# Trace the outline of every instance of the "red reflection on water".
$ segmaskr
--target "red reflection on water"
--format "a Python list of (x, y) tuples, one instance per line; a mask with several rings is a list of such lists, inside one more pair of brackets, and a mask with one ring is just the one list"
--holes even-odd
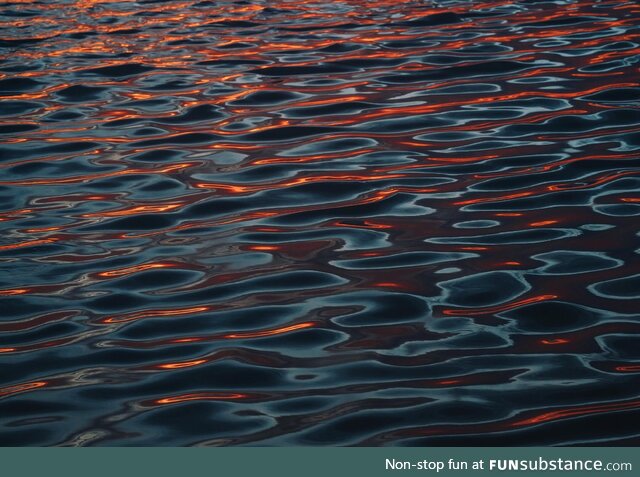
[(96, 273), (97, 277), (109, 278), (120, 277), (149, 270), (179, 267), (182, 265), (180, 262), (157, 262), (155, 263), (148, 263), (119, 269)]
[(24, 383), (0, 388), (0, 398), (15, 394), (31, 391), (48, 386), (51, 383), (48, 381), (31, 381), (33, 382)]
[(242, 393), (216, 392), (203, 392), (201, 393), (188, 393), (180, 395), (157, 399), (149, 402), (144, 403), (148, 405), (161, 405), (176, 404), (191, 401), (215, 401), (219, 400), (226, 401), (231, 401), (245, 399), (252, 397), (251, 395)]
[(255, 338), (279, 335), (303, 329), (305, 329), (317, 326), (317, 322), (305, 322), (278, 328), (249, 332), (241, 332), (226, 334), (221, 337), (225, 339), (240, 339)]
[(113, 316), (102, 318), (98, 321), (105, 324), (116, 323), (122, 323), (151, 318), (155, 318), (170, 317), (186, 315), (201, 313), (212, 310), (215, 307), (209, 306), (197, 306), (193, 307), (166, 309), (145, 310), (137, 312), (123, 314), (118, 316)]
[(617, 366), (616, 365), (615, 370), (621, 372), (640, 372), (640, 365), (625, 365), (623, 366)]
[(489, 314), (493, 314), (517, 308), (534, 303), (557, 299), (558, 295), (541, 295), (514, 301), (507, 303), (501, 305), (483, 308), (447, 309), (442, 310), (443, 315), (460, 316), (469, 316)]
[(207, 363), (209, 361), (206, 359), (198, 359), (200, 360), (195, 360), (178, 362), (168, 363), (156, 365), (155, 368), (160, 369), (178, 369), (192, 367)]
[(38, 239), (17, 243), (5, 245), (0, 245), (0, 251), (19, 249), (17, 248), (31, 247), (45, 244), (54, 243), (60, 239), (53, 237), (43, 239)]
[(544, 345), (559, 345), (566, 344), (570, 342), (570, 340), (566, 339), (558, 338), (554, 338), (556, 339), (544, 339), (540, 340), (540, 343)]
[(593, 405), (578, 406), (542, 413), (526, 419), (518, 420), (509, 425), (515, 427), (534, 425), (550, 421), (593, 414), (604, 413), (616, 411), (635, 409), (640, 407), (640, 400), (634, 400), (634, 401), (606, 403)]

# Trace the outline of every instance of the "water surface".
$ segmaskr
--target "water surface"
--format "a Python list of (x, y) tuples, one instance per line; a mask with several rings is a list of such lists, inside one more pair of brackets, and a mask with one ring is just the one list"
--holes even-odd
[(259, 1), (10, 1), (0, 4), (0, 271), (0, 444), (17, 446), (354, 445), (615, 445), (640, 443), (640, 193), (640, 5), (623, 1)]

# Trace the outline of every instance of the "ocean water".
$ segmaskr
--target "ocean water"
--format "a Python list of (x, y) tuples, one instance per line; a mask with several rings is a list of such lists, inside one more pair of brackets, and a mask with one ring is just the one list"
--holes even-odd
[(640, 5), (633, 1), (437, 1), (344, 0), (326, 1), (201, 1), (15, 0), (0, 5), (0, 446), (205, 446), (628, 445), (640, 443)]

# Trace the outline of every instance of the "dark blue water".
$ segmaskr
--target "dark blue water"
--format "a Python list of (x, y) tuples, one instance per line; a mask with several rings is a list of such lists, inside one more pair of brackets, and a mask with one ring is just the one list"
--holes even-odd
[(622, 1), (252, 1), (144, 1), (70, 0), (0, 3), (0, 444), (13, 446), (358, 445), (615, 445), (640, 443), (640, 61), (640, 5)]

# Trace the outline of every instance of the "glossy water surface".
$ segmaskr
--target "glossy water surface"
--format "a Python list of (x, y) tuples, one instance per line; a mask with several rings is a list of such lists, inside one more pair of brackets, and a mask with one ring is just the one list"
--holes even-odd
[(18, 0), (0, 3), (0, 209), (0, 445), (504, 445), (631, 444), (640, 442), (640, 155), (640, 6), (634, 1), (442, 1), (352, 0), (318, 1), (199, 1)]

